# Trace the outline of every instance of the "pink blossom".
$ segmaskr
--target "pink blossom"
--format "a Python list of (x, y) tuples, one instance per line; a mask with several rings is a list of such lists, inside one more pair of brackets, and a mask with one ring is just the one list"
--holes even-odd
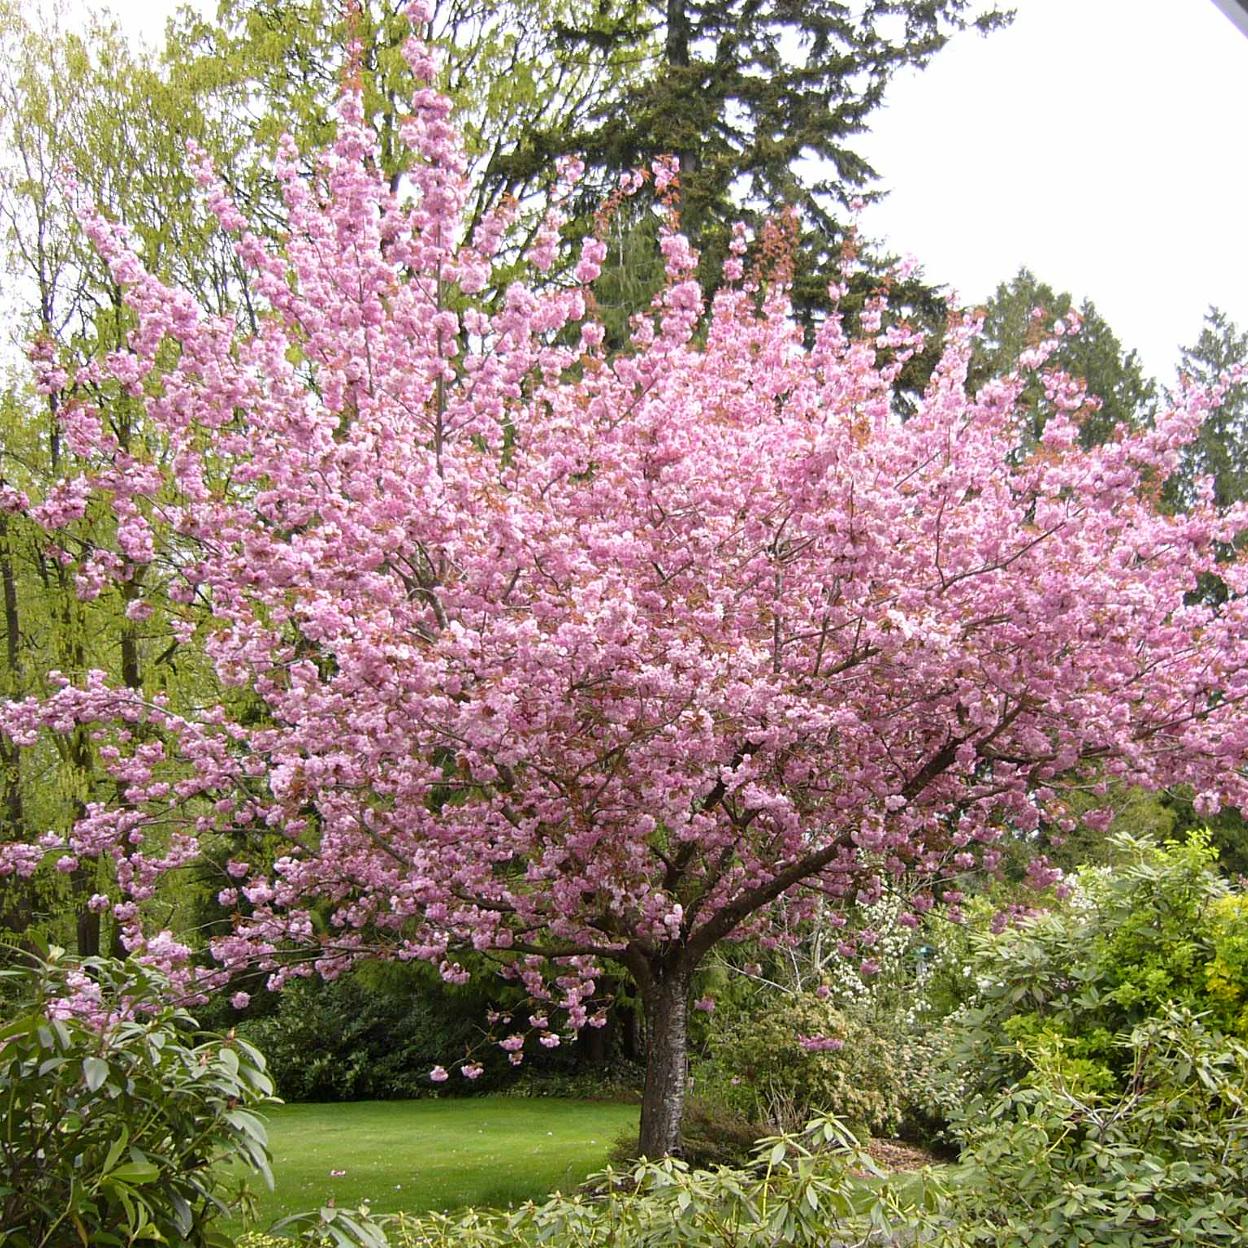
[(842, 1038), (821, 1035), (809, 1036), (798, 1035), (798, 1042), (800, 1047), (809, 1052), (816, 1052), (837, 1051), (843, 1048), (844, 1042)]
[(1107, 832), (1114, 819), (1115, 811), (1111, 808), (1105, 808), (1085, 812), (1081, 818), (1085, 826), (1097, 832)]
[[(334, 149), (308, 161), (284, 141), (273, 164), (286, 230), (279, 245), (265, 241), (199, 153), (190, 159), (208, 207), (232, 237), (255, 324), (223, 318), (145, 270), (123, 230), (88, 210), (82, 226), (123, 290), (131, 336), (124, 350), (81, 364), (85, 387), (131, 394), (158, 457), (126, 456), (97, 412), (66, 413), (66, 436), (92, 472), (54, 482), (25, 511), (85, 599), (105, 594), (151, 564), (152, 645), (198, 637), (220, 696), (157, 695), (116, 685), (101, 671), (49, 676), (46, 695), (0, 706), (0, 732), (22, 748), (84, 729), (96, 735), (103, 781), (68, 835), (0, 845), (0, 874), (105, 861), (125, 942), (187, 983), (203, 973), (184, 944), (143, 928), (165, 881), (223, 842), (239, 847), (226, 872), (245, 902), (211, 949), (225, 969), (259, 967), (280, 987), (296, 950), (332, 979), (365, 957), (420, 959), (461, 983), (472, 953), (499, 954), (540, 1017), (569, 1032), (602, 1016), (592, 985), (606, 961), (636, 972), (644, 996), (674, 969), (687, 978), (719, 939), (750, 939), (772, 949), (817, 895), (834, 911), (877, 902), (900, 876), (921, 880), (910, 911), (926, 915), (950, 873), (999, 862), (999, 844), (1073, 831), (1081, 794), (1098, 785), (1191, 788), (1205, 809), (1248, 806), (1248, 563), (1223, 561), (1248, 526), (1248, 507), (1167, 512), (1155, 500), (1219, 396), (1181, 385), (1147, 426), (1086, 449), (1078, 435), (1083, 388), (1050, 368), (1056, 337), (1029, 346), (1006, 376), (968, 385), (979, 317), (954, 313), (926, 391), (907, 420), (898, 419), (899, 357), (919, 343), (881, 297), (863, 309), (861, 332), (837, 309), (810, 335), (794, 312), (785, 268), (704, 295), (690, 240), (662, 225), (663, 289), (633, 320), (627, 348), (610, 351), (583, 287), (603, 258), (596, 242), (569, 256), (562, 230), (574, 165), (539, 212), (530, 265), (504, 293), (482, 297), (510, 228), (502, 218), (469, 235), (467, 161), (422, 42), (405, 49), (421, 81), (400, 135), (412, 155), (402, 190), (391, 188), (358, 89), (344, 90)], [(1218, 604), (1195, 593), (1206, 576), (1222, 575), (1235, 592)], [(1052, 409), (1039, 449), (1027, 442), (1036, 400)], [(55, 349), (35, 348), (44, 383), (57, 385)], [(98, 514), (98, 547), (83, 554), (79, 526)], [(1053, 885), (1059, 873), (1039, 860), (1030, 881)], [(524, 1035), (499, 1042), (518, 1064)], [(958, 920), (958, 890), (941, 898)]]
[(447, 1081), (449, 1077), (448, 1073), (444, 1067), (440, 1065), (436, 1065), (429, 1073), (429, 1079), (435, 1083), (442, 1083)]

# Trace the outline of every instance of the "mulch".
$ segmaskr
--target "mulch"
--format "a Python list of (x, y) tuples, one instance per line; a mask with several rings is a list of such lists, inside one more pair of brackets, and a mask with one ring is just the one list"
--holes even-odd
[(927, 1166), (940, 1165), (943, 1159), (928, 1150), (897, 1140), (872, 1139), (867, 1146), (868, 1153), (881, 1169), (892, 1172), (908, 1172), (920, 1170)]

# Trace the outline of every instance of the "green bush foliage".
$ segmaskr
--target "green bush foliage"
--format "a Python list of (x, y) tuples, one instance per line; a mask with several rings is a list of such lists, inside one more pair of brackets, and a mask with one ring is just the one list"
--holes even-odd
[(497, 1082), (502, 1063), (482, 1044), (483, 1008), (470, 1011), (430, 1008), (430, 994), (420, 982), (378, 985), (358, 972), (328, 983), (313, 980), (293, 982), (285, 989), (273, 1014), (245, 1020), (238, 1029), (266, 1054), (279, 1094), (287, 1101), (340, 1101), (406, 1098), (429, 1094), (433, 1089), (428, 1077), (430, 1070), (475, 1046), (485, 1048), (486, 1073), (477, 1083), (484, 1090)]
[(1027, 1049), (1028, 1070), (1017, 1085), (973, 1109), (963, 1122), (966, 1146), (938, 1222), (925, 1230), (920, 1241), (947, 1248), (975, 1245), (1009, 1248), (1231, 1248), (1248, 1242), (1248, 1048), (1205, 1025), (1177, 1005), (1135, 1028), (1127, 1038), (1115, 1040), (1123, 1076), (1108, 1090), (1088, 1074), (1083, 1060), (1072, 1060), (1056, 1034)]
[[(740, 1167), (748, 1165), (759, 1140), (769, 1134), (769, 1128), (756, 1119), (715, 1100), (691, 1097), (685, 1107), (681, 1129), (681, 1157), (690, 1167), (709, 1169), (717, 1166)], [(618, 1160), (631, 1163), (637, 1160), (639, 1153), (638, 1141), (635, 1134), (629, 1142), (631, 1147), (626, 1154), (618, 1154)]]
[(1238, 893), (1216, 899), (1210, 908), (1210, 919), (1213, 959), (1205, 968), (1205, 984), (1214, 1016), (1226, 1030), (1239, 1037), (1248, 1039), (1248, 896)]
[(695, 1084), (699, 1097), (746, 1121), (761, 1123), (778, 1130), (792, 1130), (822, 1112), (849, 1123), (861, 1134), (888, 1134), (896, 1130), (904, 1115), (904, 1089), (897, 1051), (871, 1022), (849, 1009), (839, 1009), (813, 992), (772, 996), (765, 1004), (718, 1019), (708, 1041), (709, 1057), (695, 1066)]
[(1231, 893), (1213, 866), (1215, 857), (1205, 836), (1197, 835), (1185, 842), (1163, 845), (1116, 837), (1117, 864), (1081, 871), (1073, 893), (1063, 905), (998, 934), (981, 933), (971, 939), (976, 991), (969, 1005), (955, 1015), (954, 1080), (959, 1088), (990, 1097), (1026, 1079), (1040, 1054), (1060, 1064), (1070, 1085), (1098, 1095), (1120, 1094), (1132, 1068), (1128, 1040), (1134, 1029), (1180, 1006), (1201, 1017), (1208, 1029), (1248, 1039), (1248, 909), (1242, 894)]
[(1081, 871), (1067, 900), (999, 934), (970, 931), (963, 969), (974, 986), (969, 1003), (947, 1019), (951, 1061), (944, 1093), (953, 1133), (964, 1146), (941, 1217), (920, 1238), (946, 1248), (986, 1244), (1006, 1248), (1215, 1248), (1248, 1242), (1248, 1017), (1248, 905), (1218, 874), (1207, 836), (1197, 834), (1180, 844), (1115, 837), (1111, 865)]
[[(237, 1030), (265, 1053), (279, 1094), (287, 1102), (313, 1102), (405, 1099), (430, 1095), (462, 1095), (515, 1090), (516, 1095), (584, 1095), (596, 1076), (583, 1079), (575, 1044), (553, 1049), (533, 1048), (520, 1068), (512, 1066), (489, 1032), (488, 1012), (499, 1003), (475, 980), (463, 988), (449, 988), (424, 964), (365, 963), (329, 983), (316, 978), (295, 980), (285, 988), (269, 1013), (244, 1017)], [(440, 1065), (454, 1071), (469, 1055), (485, 1072), (472, 1082), (456, 1074), (444, 1085), (430, 1083), (430, 1069)], [(613, 1084), (611, 1095), (628, 1093), (634, 1074), (625, 1063), (602, 1072)], [(552, 1081), (549, 1090), (542, 1088), (544, 1078)]]
[(644, 1066), (617, 1056), (610, 1061), (592, 1065), (579, 1065), (574, 1069), (551, 1069), (548, 1062), (526, 1060), (518, 1075), (500, 1091), (506, 1096), (524, 1098), (548, 1097), (581, 1100), (616, 1101), (630, 1103), (639, 1101), (644, 1079)]
[(4, 972), (9, 1019), (0, 1030), (0, 1101), (5, 1107), (0, 1139), (0, 1243), (6, 1248), (76, 1248), (154, 1242), (206, 1248), (231, 1244), (220, 1223), (246, 1203), (237, 1180), (231, 1186), (224, 1163), (232, 1161), (271, 1182), (265, 1130), (253, 1109), (271, 1100), (272, 1087), (260, 1053), (239, 1038), (201, 1033), (189, 1013), (167, 1004), (168, 986), (158, 974), (132, 962), (71, 958), (47, 948), (40, 959), (17, 954)]
[[(739, 1168), (748, 1166), (759, 1141), (770, 1133), (768, 1127), (717, 1100), (691, 1095), (686, 1101), (681, 1124), (681, 1159), (693, 1169), (708, 1169), (721, 1166)], [(631, 1166), (640, 1160), (640, 1144), (637, 1130), (630, 1130), (617, 1136), (607, 1156), (613, 1166)]]

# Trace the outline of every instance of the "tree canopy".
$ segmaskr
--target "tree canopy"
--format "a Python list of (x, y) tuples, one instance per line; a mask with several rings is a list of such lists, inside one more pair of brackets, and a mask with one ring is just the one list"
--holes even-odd
[[(1080, 439), (1087, 446), (1109, 440), (1119, 427), (1135, 427), (1150, 420), (1155, 402), (1155, 385), (1144, 374), (1137, 352), (1125, 350), (1112, 329), (1089, 298), (1077, 305), (1069, 292), (1057, 292), (1023, 267), (1008, 283), (1000, 283), (984, 310), (984, 330), (974, 350), (972, 379), (977, 383), (1008, 370), (1022, 352), (1053, 336), (1053, 327), (1060, 323), (1061, 333), (1049, 363), (1084, 381), (1092, 401), (1083, 417)], [(1026, 442), (1033, 445), (1040, 437), (1048, 416), (1055, 408), (1038, 378), (1026, 390), (1023, 401), (1032, 410)]]
[[(1199, 477), (1205, 476), (1211, 479), (1214, 501), (1223, 506), (1244, 500), (1248, 495), (1248, 382), (1241, 379), (1229, 388), (1222, 403), (1204, 424), (1197, 439), (1185, 449), (1181, 467), (1171, 485), (1176, 501), (1185, 502), (1196, 497)], [(1181, 371), (1204, 385), (1213, 385), (1232, 368), (1248, 369), (1248, 332), (1241, 330), (1221, 309), (1210, 307), (1197, 341), (1182, 351)]]
[[(900, 422), (891, 393), (920, 336), (872, 304), (856, 337), (831, 314), (809, 348), (794, 317), (785, 249), (737, 230), (709, 311), (690, 244), (670, 223), (661, 234), (666, 282), (624, 349), (608, 350), (590, 299), (606, 244), (583, 238), (567, 285), (510, 284), (499, 307), (478, 307), (507, 220), (491, 215), (465, 234), (467, 170), (444, 95), (418, 88), (398, 130), (412, 156), (404, 189), (387, 176), (357, 88), (343, 94), (336, 143), (307, 162), (286, 142), (276, 163), (286, 227), (276, 243), (254, 231), (203, 155), (195, 174), (244, 271), (255, 327), (219, 314), (145, 270), (122, 229), (91, 210), (83, 216), (134, 321), (123, 348), (69, 370), (41, 357), (39, 387), (76, 396), (58, 415), (84, 470), (29, 498), (10, 488), (4, 506), (41, 524), (84, 599), (129, 584), (125, 615), (154, 638), (200, 639), (223, 687), (247, 693), (182, 704), (98, 672), (50, 678), (57, 692), (5, 705), (0, 727), (13, 745), (83, 729), (116, 791), (86, 804), (73, 829), (0, 848), (0, 871), (20, 875), (107, 860), (115, 884), (91, 903), (114, 914), (134, 952), (188, 976), (192, 950), (163, 927), (162, 884), (220, 836), (237, 846), (221, 890), (235, 929), (212, 944), (225, 969), (262, 964), (281, 982), (297, 949), (330, 976), (374, 952), (434, 962), (452, 982), (465, 976), (462, 949), (491, 955), (573, 1029), (595, 1020), (594, 976), (609, 961), (632, 975), (646, 1004), (649, 1047), (641, 1146), (653, 1156), (678, 1139), (690, 976), (717, 941), (765, 930), (775, 903), (821, 894), (848, 906), (917, 876), (910, 913), (959, 901), (955, 878), (1011, 835), (1073, 823), (1066, 792), (1109, 784), (1189, 784), (1204, 809), (1245, 801), (1248, 569), (1219, 559), (1244, 524), (1243, 508), (1166, 514), (1154, 500), (1214, 399), (1189, 387), (1150, 425), (1091, 448), (1079, 445), (1082, 387), (1053, 373), (1053, 408), (1034, 454), (1017, 456), (1023, 392), (1059, 343), (1037, 343), (1008, 375), (967, 392), (975, 318), (956, 324), (917, 413)], [(552, 266), (580, 166), (568, 162), (526, 263), (538, 275)], [(124, 444), (85, 382), (142, 406), (145, 437)], [(1214, 567), (1235, 592), (1226, 602), (1192, 601), (1192, 587)], [(405, 50), (418, 80), (435, 72), (429, 48), (413, 39)], [(680, 167), (667, 160), (652, 173), (660, 193), (673, 188)], [(554, 1014), (533, 1016), (540, 1038), (557, 1035)], [(501, 1043), (518, 1056), (529, 1039), (520, 1031)]]

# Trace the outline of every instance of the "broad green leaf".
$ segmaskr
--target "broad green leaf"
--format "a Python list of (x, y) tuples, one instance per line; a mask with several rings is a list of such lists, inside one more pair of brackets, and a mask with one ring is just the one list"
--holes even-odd
[(110, 1072), (110, 1068), (108, 1062), (97, 1056), (89, 1056), (83, 1059), (83, 1071), (86, 1084), (90, 1091), (95, 1092), (106, 1082)]
[(114, 1180), (124, 1183), (139, 1184), (151, 1182), (158, 1178), (160, 1174), (159, 1166), (147, 1161), (136, 1161), (132, 1160), (117, 1167), (109, 1177)]

